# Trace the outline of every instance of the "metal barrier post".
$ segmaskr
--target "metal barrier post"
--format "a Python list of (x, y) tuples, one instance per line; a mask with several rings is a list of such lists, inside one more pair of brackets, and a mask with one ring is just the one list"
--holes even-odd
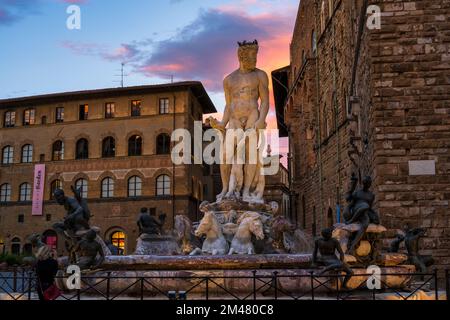
[(110, 300), (110, 278), (111, 272), (108, 272), (107, 275), (107, 286), (106, 299), (109, 300)]
[(274, 272), (273, 273), (273, 282), (272, 282), (274, 285), (274, 297), (276, 301), (278, 298), (278, 293), (277, 276), (278, 272), (276, 271)]
[(256, 300), (256, 275), (257, 271), (255, 269), (253, 272), (252, 270), (253, 276), (253, 299)]
[(438, 270), (436, 269), (434, 269), (434, 273), (433, 275), (434, 279), (435, 293), (435, 299), (438, 300), (439, 300), (439, 294), (438, 277)]
[(310, 276), (311, 292), (311, 296), (312, 300), (315, 300), (314, 284), (314, 276), (313, 271), (310, 272)]

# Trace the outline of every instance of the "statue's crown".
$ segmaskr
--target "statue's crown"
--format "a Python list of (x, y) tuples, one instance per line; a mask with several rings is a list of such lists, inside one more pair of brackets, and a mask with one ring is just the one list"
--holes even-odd
[(245, 40), (242, 42), (238, 42), (239, 47), (254, 46), (258, 46), (258, 41), (256, 39), (252, 42), (250, 42)]

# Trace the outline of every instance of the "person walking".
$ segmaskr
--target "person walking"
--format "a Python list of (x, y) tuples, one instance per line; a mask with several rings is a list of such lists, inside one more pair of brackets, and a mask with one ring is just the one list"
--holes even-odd
[(40, 300), (42, 301), (55, 300), (61, 293), (55, 283), (55, 277), (58, 271), (58, 263), (53, 257), (53, 251), (49, 246), (45, 245), (40, 248), (36, 254), (37, 260), (38, 260), (35, 268), (36, 272), (37, 280), (37, 292)]

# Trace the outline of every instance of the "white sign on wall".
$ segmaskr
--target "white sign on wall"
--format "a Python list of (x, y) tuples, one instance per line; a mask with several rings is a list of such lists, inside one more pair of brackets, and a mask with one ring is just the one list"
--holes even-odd
[(413, 161), (409, 161), (409, 175), (436, 175), (436, 173), (435, 160), (417, 160)]

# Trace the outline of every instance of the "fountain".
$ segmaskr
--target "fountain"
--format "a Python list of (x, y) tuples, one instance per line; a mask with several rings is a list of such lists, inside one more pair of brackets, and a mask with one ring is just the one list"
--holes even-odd
[[(279, 284), (285, 291), (296, 292), (310, 290), (311, 283), (308, 275), (314, 273), (326, 279), (326, 272), (346, 273), (346, 283), (339, 284), (354, 289), (367, 279), (367, 267), (376, 263), (383, 272), (393, 274), (382, 280), (391, 287), (402, 287), (409, 281), (409, 277), (400, 274), (414, 271), (414, 265), (405, 264), (408, 256), (397, 253), (381, 253), (381, 243), (386, 229), (379, 224), (378, 216), (372, 208), (374, 195), (369, 191), (370, 179), (365, 179), (361, 190), (356, 191), (357, 181), (353, 175), (350, 190), (347, 197), (348, 206), (344, 214), (347, 223), (335, 225), (333, 229), (323, 231), (324, 237), (316, 240), (312, 254), (313, 243), (306, 234), (294, 227), (281, 213), (276, 202), (266, 203), (263, 198), (265, 183), (265, 169), (262, 154), (264, 145), (261, 132), (265, 128), (269, 105), (268, 77), (266, 73), (256, 68), (258, 42), (240, 42), (238, 52), (240, 68), (225, 78), (224, 85), (227, 102), (222, 122), (209, 118), (208, 123), (222, 135), (235, 129), (237, 139), (223, 140), (223, 160), (220, 166), (223, 189), (214, 203), (204, 202), (199, 207), (204, 216), (196, 228), (184, 215), (175, 217), (175, 231), (169, 235), (163, 233), (164, 215), (157, 219), (142, 211), (138, 221), (140, 235), (135, 254), (127, 256), (111, 256), (102, 239), (94, 235), (89, 224), (89, 211), (84, 200), (79, 197), (67, 198), (60, 190), (55, 193), (56, 200), (70, 209), (65, 222), (55, 225), (55, 229), (67, 236), (73, 245), (70, 256), (65, 262), (80, 264), (90, 276), (99, 277), (114, 276), (109, 285), (112, 292), (119, 292), (128, 288), (128, 293), (143, 290), (150, 295), (157, 289), (148, 286), (142, 288), (132, 279), (123, 277), (154, 277), (154, 283), (164, 292), (192, 285), (192, 277), (217, 277), (217, 284), (213, 286), (219, 292), (221, 287), (233, 293), (251, 293), (253, 284), (250, 279), (255, 269), (259, 276), (271, 276), (275, 270), (280, 272)], [(257, 163), (225, 161), (235, 157), (240, 159), (245, 154), (256, 155)], [(254, 134), (258, 143), (246, 145), (246, 138)], [(191, 292), (204, 291), (203, 283)], [(335, 256), (336, 249), (340, 252), (340, 257)], [(80, 245), (87, 248), (80, 251)], [(201, 235), (206, 237), (202, 243)], [(306, 276), (292, 278), (288, 276)]]

